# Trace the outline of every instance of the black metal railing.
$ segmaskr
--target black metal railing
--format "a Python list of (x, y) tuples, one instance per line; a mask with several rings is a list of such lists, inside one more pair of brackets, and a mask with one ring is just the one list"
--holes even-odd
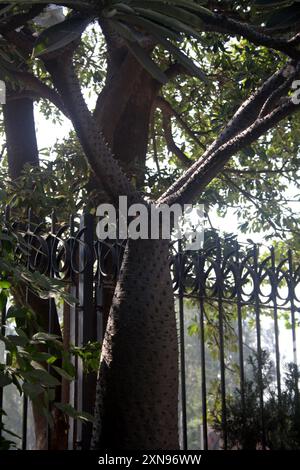
[[(242, 247), (236, 242), (225, 243), (218, 238), (209, 247), (199, 252), (187, 252), (179, 251), (172, 260), (175, 293), (179, 300), (180, 335), (181, 341), (181, 363), (184, 364), (185, 310), (184, 299), (193, 299), (196, 304), (199, 325), (202, 413), (202, 430), (203, 448), (208, 450), (208, 421), (207, 396), (208, 390), (206, 356), (205, 340), (209, 320), (206, 308), (213, 305), (217, 313), (215, 328), (217, 336), (216, 342), (219, 358), (219, 376), (221, 395), (222, 448), (227, 448), (226, 383), (226, 374), (230, 374), (230, 364), (234, 359), (226, 357), (226, 349), (225, 331), (228, 326), (235, 326), (234, 334), (238, 347), (239, 386), (242, 404), (245, 400), (245, 352), (244, 331), (249, 321), (255, 321), (251, 329), (256, 335), (255, 353), (257, 357), (262, 436), (262, 447), (266, 448), (266, 433), (264, 423), (264, 392), (262, 372), (262, 358), (263, 354), (262, 337), (265, 319), (269, 319), (268, 328), (274, 339), (274, 357), (278, 398), (280, 403), (282, 385), (281, 370), (283, 363), (281, 356), (280, 331), (288, 332), (279, 317), (279, 313), (290, 318), (290, 343), (284, 346), (285, 354), (290, 349), (291, 361), (297, 364), (297, 325), (299, 325), (300, 287), (300, 266), (294, 262), (291, 250), (278, 256), (273, 247), (269, 248), (252, 245)], [(183, 446), (187, 447), (188, 425), (186, 417), (186, 383), (185, 368), (181, 367), (182, 399), (182, 414)], [(228, 320), (224, 309), (231, 305), (230, 314), (235, 308), (235, 315)]]
[[(283, 327), (281, 316), (290, 317), (292, 361), (297, 365), (297, 326), (299, 322), (300, 292), (300, 268), (290, 250), (280, 256), (274, 249), (249, 245), (242, 246), (233, 240), (225, 241), (217, 237), (213, 240), (206, 241), (205, 248), (197, 252), (185, 252), (180, 241), (173, 244), (170, 262), (174, 286), (174, 293), (177, 300), (180, 347), (180, 368), (181, 388), (180, 392), (182, 445), (183, 449), (189, 448), (189, 418), (187, 410), (189, 384), (187, 383), (186, 368), (189, 364), (186, 347), (188, 325), (187, 310), (198, 316), (192, 320), (197, 326), (196, 332), (199, 349), (198, 367), (200, 381), (197, 393), (201, 404), (199, 415), (199, 448), (209, 449), (209, 368), (210, 351), (207, 344), (218, 351), (218, 373), (216, 377), (219, 383), (221, 395), (222, 448), (227, 448), (227, 406), (228, 380), (232, 363), (237, 361), (242, 402), (245, 398), (245, 370), (246, 352), (245, 330), (255, 332), (255, 351), (258, 359), (261, 422), (262, 428), (262, 448), (267, 447), (264, 424), (264, 398), (262, 370), (262, 357), (264, 348), (262, 342), (266, 318), (274, 339), (274, 360), (276, 372), (276, 382), (279, 400), (282, 388), (281, 368), (283, 363), (280, 337)], [(95, 217), (87, 213), (71, 217), (68, 224), (58, 224), (54, 213), (42, 223), (37, 222), (30, 210), (26, 222), (18, 223), (12, 220), (8, 209), (5, 216), (5, 222), (8, 231), (13, 231), (19, 240), (15, 252), (16, 258), (30, 269), (67, 282), (71, 294), (79, 300), (76, 306), (67, 306), (69, 330), (67, 340), (75, 346), (83, 346), (89, 341), (102, 341), (105, 326), (104, 309), (105, 291), (113, 288), (118, 275), (125, 243), (100, 241), (96, 238)], [(95, 378), (93, 374), (85, 375), (80, 360), (76, 359), (74, 363), (77, 371), (77, 380), (70, 385), (69, 401), (76, 409), (93, 413)], [(70, 419), (69, 436), (69, 449), (87, 449), (89, 445), (91, 426)], [(27, 449), (28, 417), (28, 400), (24, 397), (22, 411), (22, 448)], [(49, 333), (53, 331), (54, 300), (49, 298)], [(236, 343), (236, 358), (232, 357), (228, 339), (230, 335), (230, 341)], [(6, 389), (0, 395), (0, 409)], [(4, 314), (1, 325), (3, 334), (5, 319)], [(26, 250), (22, 249), (22, 244), (26, 244)], [(208, 341), (209, 334), (214, 338)]]

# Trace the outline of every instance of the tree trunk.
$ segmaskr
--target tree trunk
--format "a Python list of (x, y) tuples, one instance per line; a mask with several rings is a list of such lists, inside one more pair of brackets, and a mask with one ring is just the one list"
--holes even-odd
[[(39, 159), (35, 127), (34, 114), (34, 105), (33, 100), (26, 98), (20, 98), (16, 92), (9, 91), (9, 99), (3, 107), (4, 120), (8, 158), (8, 163), (9, 173), (12, 179), (20, 177), (26, 164), (35, 166), (39, 165)], [(22, 284), (14, 291), (14, 299), (20, 305), (28, 305), (37, 315), (39, 324), (46, 332), (48, 329), (49, 301), (42, 299), (30, 292), (26, 301), (26, 292)], [(51, 448), (59, 450), (66, 449), (67, 445), (66, 421), (63, 414), (56, 409), (53, 416), (54, 422), (54, 429), (51, 434)], [(47, 449), (48, 445), (48, 425), (45, 417), (41, 415), (40, 410), (33, 405), (33, 411), (36, 441), (36, 449), (41, 450)], [(61, 337), (61, 332), (56, 307), (53, 312), (53, 333)], [(56, 400), (61, 401), (61, 387), (57, 387), (56, 392)]]
[(3, 106), (3, 110), (5, 127), (7, 146), (9, 172), (12, 179), (18, 178), (21, 174), (25, 164), (38, 165), (39, 161), (34, 118), (33, 101), (28, 98), (17, 98), (10, 92), (8, 102)]
[(169, 249), (167, 241), (155, 240), (128, 240), (120, 275), (115, 292), (103, 346), (97, 390), (92, 448), (97, 449), (147, 450), (154, 449), (179, 449), (178, 427), (178, 343), (172, 286), (169, 267)]
[[(95, 411), (96, 421), (93, 434), (92, 449), (175, 449), (179, 448), (178, 437), (178, 348), (173, 294), (169, 270), (167, 241), (130, 240), (128, 244), (123, 262), (119, 280), (116, 287), (103, 345)], [(142, 202), (143, 198), (136, 190), (121, 170), (109, 147), (105, 143), (99, 123), (87, 108), (71, 58), (64, 57), (64, 61), (49, 61), (45, 64), (67, 108), (80, 142), (92, 169), (101, 185), (116, 202), (119, 195), (127, 195), (129, 204), (133, 202)], [(148, 135), (149, 113), (143, 126), (145, 140)], [(139, 111), (135, 115), (135, 123), (143, 108), (138, 105)], [(129, 110), (126, 105), (124, 116), (128, 116)], [(130, 141), (123, 139), (123, 148)]]

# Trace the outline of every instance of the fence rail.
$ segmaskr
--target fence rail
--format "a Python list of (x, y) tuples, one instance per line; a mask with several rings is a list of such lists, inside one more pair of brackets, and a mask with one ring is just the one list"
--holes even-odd
[[(274, 358), (276, 373), (276, 383), (279, 399), (282, 391), (282, 345), (280, 338), (282, 331), (282, 313), (290, 318), (292, 360), (297, 365), (297, 326), (299, 322), (300, 300), (300, 267), (289, 250), (281, 257), (273, 248), (267, 249), (252, 245), (242, 247), (233, 240), (225, 242), (217, 237), (214, 241), (207, 242), (205, 248), (197, 252), (186, 252), (180, 243), (173, 244), (170, 260), (175, 296), (177, 300), (180, 347), (181, 408), (182, 448), (189, 449), (189, 419), (187, 411), (188, 391), (186, 371), (189, 361), (186, 351), (187, 329), (187, 310), (192, 309), (197, 316), (197, 333), (199, 340), (200, 352), (198, 368), (201, 379), (198, 392), (202, 407), (200, 415), (199, 448), (209, 449), (209, 427), (208, 423), (209, 403), (208, 397), (209, 353), (207, 346), (208, 329), (213, 327), (215, 346), (217, 347), (219, 368), (218, 377), (221, 393), (221, 415), (223, 447), (227, 449), (227, 386), (231, 357), (228, 353), (228, 331), (236, 339), (240, 390), (243, 403), (245, 399), (245, 324), (251, 320), (256, 339), (255, 346), (260, 373), (259, 381), (262, 434), (262, 447), (266, 448), (266, 438), (264, 422), (264, 396), (262, 371), (263, 339), (266, 317), (274, 339)], [(105, 301), (107, 292), (111, 291), (117, 278), (125, 243), (98, 241), (95, 234), (95, 219), (90, 213), (71, 217), (69, 224), (59, 225), (54, 214), (40, 224), (29, 210), (27, 223), (17, 223), (11, 219), (8, 208), (5, 217), (7, 230), (15, 233), (19, 240), (15, 252), (16, 258), (30, 269), (67, 282), (71, 294), (78, 299), (78, 305), (65, 308), (65, 319), (69, 325), (67, 341), (81, 347), (89, 341), (102, 341), (106, 318)], [(95, 376), (85, 374), (80, 361), (76, 359), (77, 379), (70, 387), (69, 402), (80, 411), (93, 412)], [(70, 420), (69, 439), (69, 449), (87, 449), (90, 443), (91, 426)], [(27, 449), (28, 417), (28, 401), (24, 397), (22, 415), (22, 448)], [(49, 332), (53, 332), (54, 299), (49, 299)], [(0, 325), (4, 334), (5, 314)], [(3, 401), (3, 395), (0, 389), (0, 409)]]

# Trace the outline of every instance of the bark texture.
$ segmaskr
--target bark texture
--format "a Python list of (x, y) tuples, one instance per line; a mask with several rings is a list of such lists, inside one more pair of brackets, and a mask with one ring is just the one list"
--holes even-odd
[[(21, 174), (25, 164), (38, 165), (39, 161), (37, 144), (34, 118), (33, 101), (28, 98), (21, 98), (17, 99), (9, 99), (6, 105), (3, 106), (4, 119), (7, 145), (8, 160), (10, 176), (14, 179), (18, 178)], [(10, 98), (14, 98), (11, 94)]]
[(178, 346), (173, 294), (169, 266), (169, 249), (167, 241), (139, 240), (129, 240), (125, 253), (119, 280), (115, 292), (103, 346), (97, 391), (95, 416), (96, 422), (94, 427), (92, 449), (124, 449), (128, 450), (143, 449), (178, 449)]

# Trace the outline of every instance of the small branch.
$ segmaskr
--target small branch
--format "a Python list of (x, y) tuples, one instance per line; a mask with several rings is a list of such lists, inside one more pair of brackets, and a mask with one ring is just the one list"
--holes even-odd
[(159, 95), (156, 99), (155, 103), (156, 107), (162, 109), (160, 110), (165, 110), (165, 112), (175, 117), (181, 128), (186, 131), (186, 132), (195, 142), (200, 147), (205, 150), (205, 147), (192, 130), (182, 118), (180, 114), (173, 108), (169, 102)]
[(171, 117), (173, 113), (171, 108), (166, 101), (162, 99), (158, 99), (155, 103), (157, 107), (161, 108), (163, 119), (163, 125), (164, 135), (169, 152), (174, 153), (184, 166), (189, 166), (193, 163), (176, 144), (173, 137), (172, 132), (172, 126)]
[(188, 158), (185, 154), (176, 144), (173, 137), (172, 132), (172, 128), (171, 115), (170, 115), (164, 111), (162, 111), (163, 115), (163, 125), (164, 135), (169, 152), (170, 152), (176, 155), (176, 156), (185, 167), (189, 167), (192, 163), (192, 160)]

